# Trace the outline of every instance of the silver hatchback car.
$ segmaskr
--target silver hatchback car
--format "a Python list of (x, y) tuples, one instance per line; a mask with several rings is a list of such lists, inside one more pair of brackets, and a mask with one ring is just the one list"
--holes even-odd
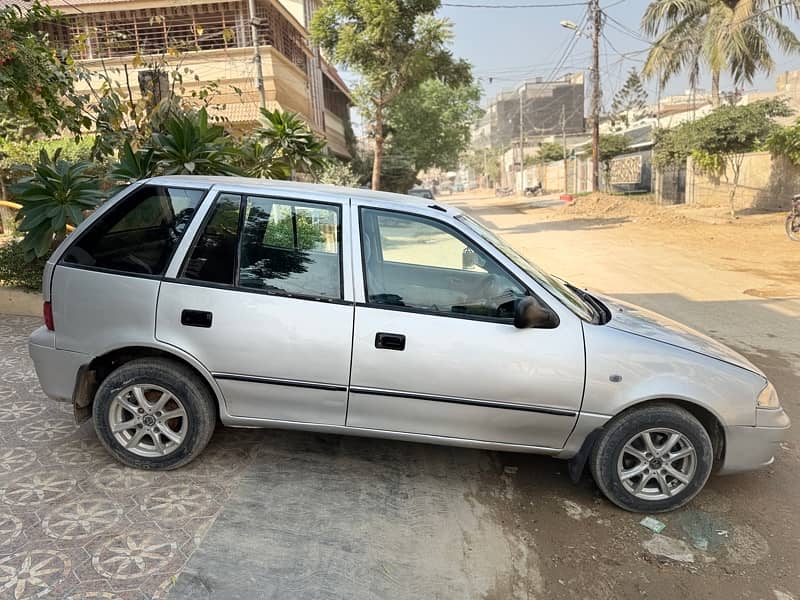
[(30, 350), (43, 390), (53, 399), (72, 402), (78, 422), (91, 418), (101, 443), (123, 464), (146, 469), (172, 469), (188, 463), (204, 449), (218, 420), (227, 426), (289, 428), (549, 455), (570, 460), (570, 473), (577, 479), (587, 465), (605, 496), (625, 510), (667, 511), (686, 503), (700, 491), (713, 469), (729, 473), (769, 465), (790, 423), (765, 375), (739, 354), (705, 336), (643, 309), (585, 291), (542, 271), (465, 213), (423, 198), (325, 186), (220, 177), (160, 177), (131, 185), (92, 214), (52, 255), (44, 276), (45, 324), (31, 335)]

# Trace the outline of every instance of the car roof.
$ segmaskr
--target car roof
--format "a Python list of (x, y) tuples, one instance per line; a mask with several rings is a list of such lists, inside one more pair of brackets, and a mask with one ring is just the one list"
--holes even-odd
[[(223, 188), (230, 185), (232, 191), (251, 190), (255, 193), (269, 192), (275, 194), (284, 193), (294, 195), (304, 193), (318, 197), (325, 197), (329, 199), (356, 198), (364, 200), (371, 200), (398, 205), (398, 207), (406, 206), (419, 208), (424, 207), (431, 207), (431, 200), (424, 198), (395, 193), (323, 184), (241, 177), (192, 175), (176, 175), (172, 176), (160, 176), (149, 179), (149, 183), (164, 185), (171, 185), (206, 189), (216, 186)], [(460, 213), (456, 208), (445, 205), (440, 206), (448, 212)]]

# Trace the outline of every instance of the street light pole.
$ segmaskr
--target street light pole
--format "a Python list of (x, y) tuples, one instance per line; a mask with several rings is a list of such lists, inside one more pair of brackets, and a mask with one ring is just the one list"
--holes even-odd
[(591, 0), (591, 8), (593, 20), (593, 33), (592, 37), (593, 55), (592, 80), (592, 97), (591, 101), (592, 119), (592, 192), (599, 192), (599, 126), (601, 95), (599, 61), (599, 39), (601, 34), (602, 22), (602, 13), (599, 4), (599, 0)]

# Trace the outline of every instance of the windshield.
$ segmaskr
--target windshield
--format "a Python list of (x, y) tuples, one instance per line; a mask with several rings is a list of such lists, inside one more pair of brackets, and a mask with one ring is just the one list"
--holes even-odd
[(582, 291), (564, 281), (549, 274), (520, 255), (509, 245), (474, 219), (463, 214), (455, 217), (469, 227), (501, 252), (510, 260), (523, 270), (551, 293), (578, 316), (584, 320), (594, 322), (599, 320), (600, 316), (590, 302), (584, 299)]

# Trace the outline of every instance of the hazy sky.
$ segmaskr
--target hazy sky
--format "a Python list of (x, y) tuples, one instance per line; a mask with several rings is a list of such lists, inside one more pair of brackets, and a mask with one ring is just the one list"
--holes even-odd
[[(485, 93), (491, 97), (502, 89), (511, 88), (523, 78), (557, 76), (567, 72), (583, 71), (588, 79), (591, 60), (591, 41), (581, 37), (563, 67), (557, 72), (552, 72), (575, 33), (558, 25), (564, 19), (579, 23), (586, 11), (586, 5), (573, 0), (443, 0), (443, 3), (495, 5), (544, 4), (563, 6), (550, 8), (489, 9), (443, 6), (439, 13), (454, 23), (456, 55), (466, 58), (473, 64), (475, 76), (479, 78)], [(641, 68), (648, 43), (623, 31), (627, 28), (638, 34), (641, 16), (648, 0), (601, 0), (601, 6), (609, 16), (604, 32), (608, 40), (601, 40), (601, 75), (603, 79), (604, 105), (608, 106), (615, 92), (621, 87), (631, 67)], [(773, 74), (759, 77), (751, 87), (764, 90), (774, 89), (775, 75), (782, 71), (800, 68), (800, 56), (785, 57), (776, 51), (777, 68)], [(681, 93), (688, 87), (687, 76), (681, 76), (672, 81), (664, 93)], [(647, 83), (648, 91), (655, 97), (655, 83)], [(704, 77), (703, 87), (709, 87), (708, 77)], [(793, 28), (800, 36), (800, 28), (795, 24)], [(637, 51), (641, 52), (627, 56), (622, 55)], [(723, 80), (723, 88), (730, 83)]]

